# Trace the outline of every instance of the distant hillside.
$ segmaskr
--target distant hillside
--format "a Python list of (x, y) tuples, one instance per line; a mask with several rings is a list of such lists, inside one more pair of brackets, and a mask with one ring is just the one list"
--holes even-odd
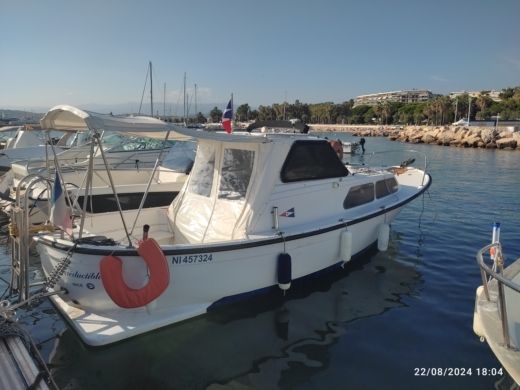
[(19, 122), (28, 123), (37, 123), (43, 117), (44, 113), (37, 113), (18, 110), (2, 109), (0, 107), (0, 122), (3, 118), (5, 120), (9, 119), (14, 120), (15, 117)]

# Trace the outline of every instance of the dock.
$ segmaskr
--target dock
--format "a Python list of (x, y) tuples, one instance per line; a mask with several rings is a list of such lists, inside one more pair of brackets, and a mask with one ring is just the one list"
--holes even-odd
[(38, 352), (33, 350), (33, 354), (30, 353), (28, 348), (35, 349), (31, 341), (28, 341), (19, 327), (14, 323), (7, 321), (3, 321), (0, 317), (0, 390), (22, 390), (29, 389), (48, 390), (50, 383), (52, 389), (57, 389), (48, 369), (43, 362)]

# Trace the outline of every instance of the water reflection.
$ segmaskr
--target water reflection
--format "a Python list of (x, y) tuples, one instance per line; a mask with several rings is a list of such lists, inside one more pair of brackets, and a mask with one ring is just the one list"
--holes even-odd
[(102, 349), (87, 349), (71, 331), (66, 331), (60, 338), (51, 360), (56, 380), (61, 387), (72, 388), (219, 388), (233, 386), (257, 388), (278, 388), (284, 379), (284, 375), (295, 367), (304, 367), (298, 375), (312, 375), (329, 364), (329, 349), (344, 335), (349, 323), (370, 316), (374, 316), (392, 308), (402, 306), (401, 297), (411, 292), (420, 278), (414, 266), (393, 260), (391, 247), (388, 254), (368, 254), (356, 264), (303, 285), (296, 285), (285, 298), (278, 291), (220, 309), (207, 315)]

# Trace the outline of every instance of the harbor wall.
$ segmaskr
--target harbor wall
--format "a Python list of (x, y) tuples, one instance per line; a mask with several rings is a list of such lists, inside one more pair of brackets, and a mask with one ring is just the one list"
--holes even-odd
[(381, 136), (386, 137), (393, 141), (442, 145), (447, 146), (513, 150), (520, 150), (520, 129), (508, 126), (489, 127), (465, 126), (381, 126), (359, 125), (318, 125), (314, 124), (309, 127), (314, 132), (347, 132), (353, 135), (362, 137)]

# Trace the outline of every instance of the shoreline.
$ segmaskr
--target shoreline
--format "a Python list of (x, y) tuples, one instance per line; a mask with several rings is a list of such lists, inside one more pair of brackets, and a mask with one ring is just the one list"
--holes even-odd
[(508, 150), (520, 150), (520, 134), (519, 129), (507, 126), (489, 127), (444, 125), (446, 126), (384, 126), (362, 125), (332, 125), (310, 124), (310, 130), (314, 132), (345, 132), (350, 133), (354, 136), (366, 137), (379, 136), (387, 137), (389, 140), (417, 144), (421, 143), (448, 146)]

